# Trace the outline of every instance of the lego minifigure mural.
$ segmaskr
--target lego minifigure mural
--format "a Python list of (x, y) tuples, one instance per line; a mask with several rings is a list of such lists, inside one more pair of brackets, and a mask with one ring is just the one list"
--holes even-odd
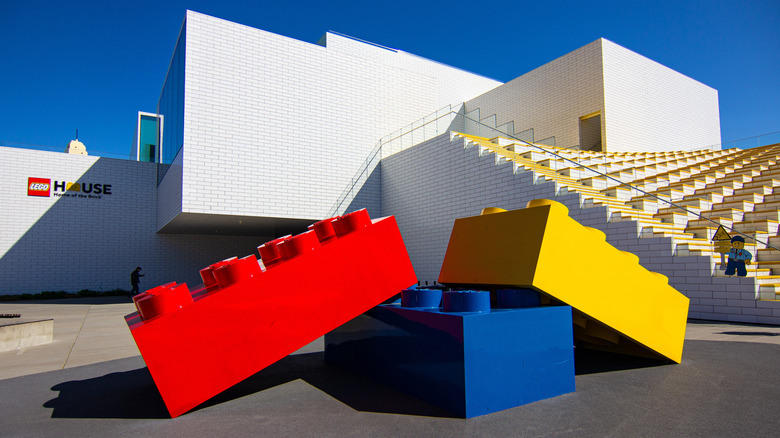
[(732, 247), (729, 252), (727, 267), (725, 274), (729, 276), (733, 276), (736, 270), (737, 275), (744, 278), (747, 274), (746, 265), (751, 265), (752, 254), (748, 251), (744, 249), (745, 243), (743, 236), (736, 236), (731, 239), (731, 245)]

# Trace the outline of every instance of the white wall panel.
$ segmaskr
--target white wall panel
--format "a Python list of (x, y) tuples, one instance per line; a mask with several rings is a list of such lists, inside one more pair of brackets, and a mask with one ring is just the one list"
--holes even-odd
[(466, 102), (466, 112), (479, 108), (481, 117), (485, 118), (495, 114), (498, 126), (514, 120), (515, 133), (533, 128), (536, 141), (555, 136), (556, 146), (571, 147), (579, 145), (579, 117), (604, 110), (604, 91), (601, 64), (601, 39), (593, 42)]
[(658, 63), (607, 40), (603, 40), (604, 94), (606, 110), (606, 131), (608, 151), (656, 151), (696, 149), (721, 143), (718, 100), (718, 91)]
[(408, 54), (393, 52), (334, 35), (336, 49), (311, 44), (189, 11), (187, 19), (187, 53), (182, 212), (316, 219), (324, 216), (381, 137), (450, 103), (439, 100), (461, 97), (455, 92), (442, 96), (440, 81), (457, 81), (465, 91), (482, 92), (499, 83), (421, 58), (407, 61)]

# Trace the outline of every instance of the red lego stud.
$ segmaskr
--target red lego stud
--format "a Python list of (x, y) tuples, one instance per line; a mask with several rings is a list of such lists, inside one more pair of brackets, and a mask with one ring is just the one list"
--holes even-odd
[(237, 259), (237, 257), (233, 257), (213, 264), (204, 269), (200, 270), (200, 275), (207, 290), (210, 292), (219, 288), (219, 285), (214, 275), (214, 270), (231, 262), (232, 261)]
[(282, 242), (290, 238), (292, 235), (288, 235), (272, 240), (258, 247), (257, 249), (264, 266), (267, 268), (283, 260), (282, 259), (277, 245)]
[(314, 231), (307, 231), (286, 240), (278, 244), (278, 247), (282, 260), (287, 260), (312, 251), (321, 246)]
[(154, 288), (145, 292), (143, 297), (139, 297), (135, 302), (137, 308), (143, 320), (147, 321), (162, 315), (173, 312), (193, 302), (192, 297), (186, 284), (177, 285), (176, 283), (171, 283)]
[(259, 276), (262, 272), (257, 259), (253, 254), (240, 259), (233, 260), (222, 266), (218, 267), (213, 270), (213, 274), (220, 288), (226, 287), (238, 282)]
[(332, 223), (335, 232), (338, 237), (340, 237), (359, 230), (371, 225), (371, 220), (366, 209), (365, 208), (347, 214), (335, 219)]
[(150, 292), (161, 288), (170, 288), (175, 286), (177, 282), (171, 282), (160, 286), (158, 286), (152, 289), (147, 290), (133, 297), (132, 299), (134, 303), (137, 303), (137, 301), (143, 298), (147, 297), (151, 295)]
[(332, 222), (338, 218), (330, 218), (314, 223), (307, 228), (314, 231), (316, 235), (319, 240), (320, 244), (324, 244), (331, 241), (336, 238), (336, 235), (333, 226)]

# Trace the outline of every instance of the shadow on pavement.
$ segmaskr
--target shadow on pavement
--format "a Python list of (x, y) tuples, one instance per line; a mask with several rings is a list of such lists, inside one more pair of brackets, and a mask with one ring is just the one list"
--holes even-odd
[(99, 377), (82, 380), (69, 381), (55, 385), (51, 390), (59, 392), (59, 396), (46, 402), (43, 406), (47, 408), (53, 408), (52, 418), (102, 418), (153, 419), (170, 418), (162, 399), (147, 368), (138, 369), (129, 371), (112, 373)]
[(645, 358), (592, 350), (581, 348), (574, 348), (575, 368), (575, 375), (585, 375), (628, 370), (669, 365), (671, 362), (664, 360)]
[[(289, 356), (234, 386), (197, 407), (194, 411), (229, 402), (299, 379), (304, 381), (357, 411), (431, 417), (456, 418), (454, 414), (361, 376), (324, 363), (324, 351)], [(43, 406), (53, 409), (51, 418), (165, 419), (170, 417), (148, 369), (144, 368), (107, 374), (101, 377), (63, 382), (52, 387), (52, 391), (59, 391), (59, 396), (46, 402)], [(575, 348), (575, 371), (577, 375), (600, 373), (658, 366), (667, 363), (659, 361)]]
[(357, 411), (433, 417), (454, 417), (452, 413), (358, 375), (340, 369), (324, 362), (324, 352), (288, 356), (199, 406), (195, 410), (201, 409), (234, 400), (252, 394), (295, 380), (300, 379)]
[[(367, 379), (325, 364), (323, 352), (289, 356), (225, 391), (194, 409), (195, 411), (239, 399), (294, 380), (301, 379), (357, 411), (437, 417), (453, 417), (451, 413)], [(59, 391), (59, 396), (46, 402), (43, 407), (53, 409), (51, 418), (104, 418), (127, 419), (159, 419), (171, 418), (148, 370), (145, 366), (139, 369), (108, 374), (100, 377), (63, 382), (52, 387), (52, 391)]]
[(726, 331), (722, 332), (719, 332), (719, 334), (733, 335), (740, 336), (780, 336), (780, 333), (767, 332), (757, 331), (747, 331), (743, 332), (737, 331)]

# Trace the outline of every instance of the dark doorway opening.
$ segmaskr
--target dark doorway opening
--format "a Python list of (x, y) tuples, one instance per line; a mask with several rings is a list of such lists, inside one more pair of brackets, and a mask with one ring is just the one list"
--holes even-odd
[(602, 143), (601, 114), (599, 111), (585, 116), (580, 117), (579, 122), (580, 148), (582, 150), (603, 152)]

